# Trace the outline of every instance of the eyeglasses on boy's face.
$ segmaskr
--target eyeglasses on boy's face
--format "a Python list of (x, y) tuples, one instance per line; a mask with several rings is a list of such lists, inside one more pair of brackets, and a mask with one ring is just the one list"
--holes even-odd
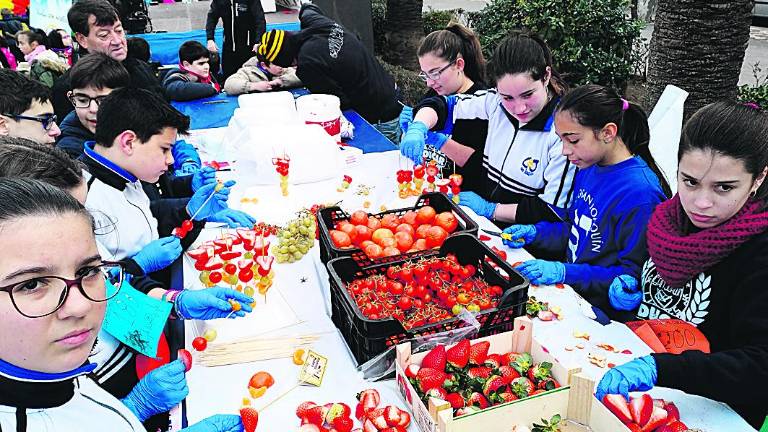
[[(24, 316), (30, 318), (38, 318), (53, 314), (65, 304), (72, 287), (76, 286), (84, 297), (93, 302), (104, 302), (114, 297), (120, 290), (124, 277), (124, 271), (121, 263), (105, 262), (99, 265), (84, 267), (78, 271), (75, 279), (69, 279), (57, 276), (42, 276), (29, 279), (6, 286), (0, 287), (0, 291), (8, 292), (15, 309)], [(107, 281), (111, 286), (108, 290), (106, 285)]]
[(75, 108), (90, 108), (91, 102), (95, 102), (97, 107), (99, 106), (108, 95), (102, 95), (94, 97), (83, 94), (70, 94), (68, 97), (69, 100)]
[(54, 114), (45, 114), (38, 116), (30, 116), (18, 114), (18, 115), (4, 113), (2, 115), (7, 117), (12, 118), (17, 121), (21, 120), (25, 120), (34, 121), (41, 123), (44, 129), (48, 132), (56, 123), (58, 117)]

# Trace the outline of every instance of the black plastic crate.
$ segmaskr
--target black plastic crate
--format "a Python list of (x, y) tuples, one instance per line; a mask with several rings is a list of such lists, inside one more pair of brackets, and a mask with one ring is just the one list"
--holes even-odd
[[(335, 258), (350, 256), (364, 266), (382, 263), (390, 263), (400, 261), (406, 258), (421, 256), (434, 252), (434, 250), (430, 250), (375, 259), (371, 259), (359, 248), (340, 249), (334, 246), (330, 238), (329, 232), (341, 221), (349, 220), (350, 215), (338, 207), (329, 207), (318, 210), (317, 215), (319, 234), (320, 257), (323, 264)], [(415, 211), (426, 206), (432, 206), (438, 214), (447, 211), (452, 211), (457, 218), (458, 228), (451, 234), (468, 233), (477, 236), (479, 226), (463, 210), (444, 194), (435, 192), (421, 195), (414, 207), (390, 210), (375, 214), (368, 213), (368, 217), (373, 216), (380, 219), (387, 214), (395, 214), (400, 217), (408, 211)]]
[[(466, 325), (459, 319), (453, 318), (436, 323), (406, 330), (398, 320), (393, 318), (378, 320), (371, 320), (363, 316), (354, 300), (346, 289), (347, 284), (356, 279), (379, 274), (385, 274), (388, 267), (415, 260), (407, 256), (395, 262), (363, 266), (351, 257), (336, 258), (327, 263), (331, 288), (332, 320), (339, 329), (358, 363), (362, 363), (383, 352), (390, 347), (416, 337), (448, 331)], [(435, 251), (425, 256), (445, 256), (453, 253), (461, 265), (473, 264), (477, 269), (476, 276), (482, 277), (488, 284), (501, 286), (504, 291), (499, 301), (499, 306), (479, 312), (475, 317), (481, 325), (479, 333), (481, 337), (506, 331), (513, 330), (513, 319), (524, 314), (527, 300), (529, 281), (520, 275), (505, 261), (500, 258), (483, 243), (470, 234), (458, 234), (448, 238), (439, 251)]]

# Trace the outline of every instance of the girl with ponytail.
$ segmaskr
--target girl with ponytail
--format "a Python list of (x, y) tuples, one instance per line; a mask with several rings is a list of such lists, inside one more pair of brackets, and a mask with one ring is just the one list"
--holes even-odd
[[(485, 80), (485, 63), (478, 37), (469, 29), (458, 23), (450, 23), (446, 29), (431, 32), (422, 42), (417, 53), (421, 71), (419, 75), (430, 88), (424, 98), (455, 94), (470, 94), (487, 88)], [(486, 137), (488, 121), (479, 119), (456, 120), (450, 139), (447, 135), (436, 132), (430, 133), (426, 144), (416, 158), (420, 160), (435, 160), (442, 171), (444, 179), (455, 172), (464, 176), (463, 190), (475, 190), (481, 185), (484, 174), (482, 167), (482, 155)], [(406, 108), (401, 115), (403, 121), (411, 121), (412, 111)], [(439, 150), (432, 144), (439, 146)]]
[(563, 143), (563, 155), (579, 169), (574, 182), (574, 197), (564, 222), (541, 222), (534, 225), (515, 225), (503, 230), (512, 236), (512, 240), (504, 242), (509, 246), (518, 248), (528, 244), (546, 252), (565, 254), (566, 263), (531, 259), (515, 268), (535, 285), (562, 283), (568, 283), (592, 304), (602, 309), (613, 319), (620, 318), (621, 312), (612, 309), (608, 299), (608, 290), (615, 277), (622, 275), (639, 276), (643, 264), (648, 257), (646, 242), (646, 226), (655, 207), (669, 196), (669, 187), (648, 150), (649, 131), (646, 114), (640, 107), (621, 98), (614, 90), (596, 85), (588, 85), (573, 90), (562, 99), (555, 114), (555, 128)]

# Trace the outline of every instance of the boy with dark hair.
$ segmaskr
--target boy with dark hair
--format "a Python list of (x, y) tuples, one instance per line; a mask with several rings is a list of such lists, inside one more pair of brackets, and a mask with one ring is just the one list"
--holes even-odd
[(258, 55), (251, 58), (234, 74), (227, 79), (224, 85), (224, 89), (228, 95), (234, 96), (246, 93), (261, 92), (276, 90), (280, 90), (288, 88), (300, 87), (302, 83), (296, 75), (296, 69), (292, 67), (288, 67), (284, 68), (267, 60), (265, 56)]
[(211, 0), (210, 8), (207, 16), (206, 25), (207, 48), (211, 51), (218, 52), (218, 48), (214, 39), (215, 30), (219, 20), (222, 20), (224, 32), (224, 41), (222, 53), (222, 63), (223, 75), (225, 79), (238, 70), (253, 54), (253, 48), (259, 41), (262, 35), (266, 30), (266, 21), (262, 5), (260, 0)]
[(17, 72), (5, 69), (0, 69), (0, 135), (26, 138), (44, 144), (53, 144), (60, 133), (50, 100), (50, 89), (38, 82), (30, 79)]
[[(127, 58), (127, 42), (125, 33), (117, 11), (107, 0), (79, 0), (73, 4), (66, 17), (80, 47), (80, 55), (84, 54), (83, 50), (92, 53), (97, 52), (105, 54), (122, 63), (129, 73), (132, 87), (143, 88), (164, 96), (164, 91), (150, 65), (143, 61), (133, 58)], [(53, 87), (53, 103), (57, 116), (64, 118), (73, 108), (67, 97), (68, 92), (72, 90), (69, 71), (57, 79)]]
[(166, 93), (171, 100), (186, 101), (204, 98), (216, 95), (220, 90), (220, 86), (211, 72), (210, 67), (210, 52), (200, 43), (196, 41), (186, 41), (179, 49), (179, 67), (169, 71), (163, 81)]
[(96, 128), (98, 107), (101, 101), (115, 89), (129, 86), (131, 79), (129, 73), (120, 62), (104, 54), (94, 53), (85, 56), (79, 60), (70, 73), (72, 89), (67, 95), (70, 102), (75, 109), (66, 116), (61, 124), (61, 134), (57, 140), (57, 147), (65, 151), (73, 158), (79, 158), (83, 153), (83, 146), (86, 141), (93, 141)]

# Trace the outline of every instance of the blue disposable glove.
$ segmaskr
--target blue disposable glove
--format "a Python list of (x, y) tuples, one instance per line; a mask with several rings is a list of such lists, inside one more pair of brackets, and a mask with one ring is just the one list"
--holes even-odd
[(217, 182), (216, 175), (216, 170), (211, 167), (206, 167), (196, 170), (192, 175), (192, 181), (191, 186), (194, 193), (204, 186), (210, 184), (214, 184)]
[(458, 193), (460, 201), (459, 204), (470, 208), (477, 214), (485, 217), (489, 219), (493, 217), (497, 204), (489, 202), (484, 199), (474, 192), (467, 191)]
[(431, 131), (427, 133), (427, 137), (425, 143), (434, 147), (435, 149), (440, 150), (448, 139), (450, 137), (445, 134), (437, 132), (431, 132)]
[[(227, 201), (229, 197), (230, 189), (235, 183), (235, 181), (227, 181), (219, 191), (215, 192), (216, 183), (206, 185), (197, 190), (190, 199), (187, 205), (187, 211), (191, 218), (194, 214), (194, 220), (203, 220), (223, 210), (228, 208)], [(209, 201), (208, 199), (211, 194), (215, 194)]]
[[(201, 166), (201, 161), (197, 150), (190, 144), (183, 140), (178, 140), (172, 147), (172, 155), (174, 159), (174, 169), (178, 172), (183, 170), (185, 171), (193, 169), (199, 169)], [(184, 172), (189, 175), (195, 171)]]
[(402, 154), (410, 159), (415, 163), (423, 163), (423, 152), (426, 142), (427, 132), (428, 130), (426, 124), (420, 121), (415, 121), (409, 125), (408, 130), (404, 135), (400, 143), (400, 150)]
[(511, 248), (520, 248), (527, 244), (532, 243), (536, 237), (537, 231), (534, 225), (513, 225), (503, 230), (504, 233), (511, 235), (512, 239), (510, 240), (503, 239), (503, 244)]
[(174, 236), (168, 236), (153, 241), (146, 245), (136, 254), (132, 258), (143, 271), (147, 274), (166, 268), (176, 260), (182, 253), (182, 248), (179, 237)]
[(607, 394), (621, 394), (629, 401), (628, 393), (635, 391), (648, 391), (656, 385), (657, 379), (657, 366), (653, 356), (647, 355), (610, 369), (603, 377), (597, 387), (596, 396), (600, 401)]
[(244, 212), (227, 208), (207, 218), (207, 222), (218, 222), (227, 224), (228, 227), (233, 228), (241, 227), (252, 228), (256, 222), (255, 218)]
[(615, 310), (629, 311), (637, 309), (642, 299), (642, 293), (638, 288), (638, 282), (636, 278), (628, 275), (620, 275), (613, 280), (609, 288), (608, 296), (611, 305)]
[[(222, 318), (229, 316), (232, 318), (241, 317), (252, 311), (251, 305), (254, 299), (240, 292), (229, 288), (216, 287), (200, 290), (184, 290), (176, 297), (175, 302), (176, 309), (182, 318), (189, 319), (206, 320)], [(231, 314), (232, 308), (228, 301), (230, 298), (239, 302), (241, 306), (240, 310)]]
[(559, 283), (563, 283), (565, 279), (565, 268), (564, 263), (534, 259), (522, 263), (515, 267), (519, 273), (530, 280), (531, 284), (536, 285), (547, 285)]
[(177, 169), (174, 170), (174, 174), (177, 176), (182, 176), (195, 174), (197, 172), (201, 169), (199, 165), (193, 162), (187, 162), (182, 165)]
[(403, 133), (407, 132), (409, 124), (413, 121), (413, 108), (409, 106), (404, 106), (399, 116), (399, 121), (400, 127)]
[(240, 416), (236, 415), (227, 415), (219, 414), (207, 418), (189, 427), (182, 429), (178, 432), (243, 432), (243, 427)]
[(189, 391), (185, 376), (185, 365), (179, 360), (175, 360), (150, 372), (136, 384), (131, 392), (121, 401), (142, 421), (156, 414), (166, 412), (181, 402), (188, 395)]

